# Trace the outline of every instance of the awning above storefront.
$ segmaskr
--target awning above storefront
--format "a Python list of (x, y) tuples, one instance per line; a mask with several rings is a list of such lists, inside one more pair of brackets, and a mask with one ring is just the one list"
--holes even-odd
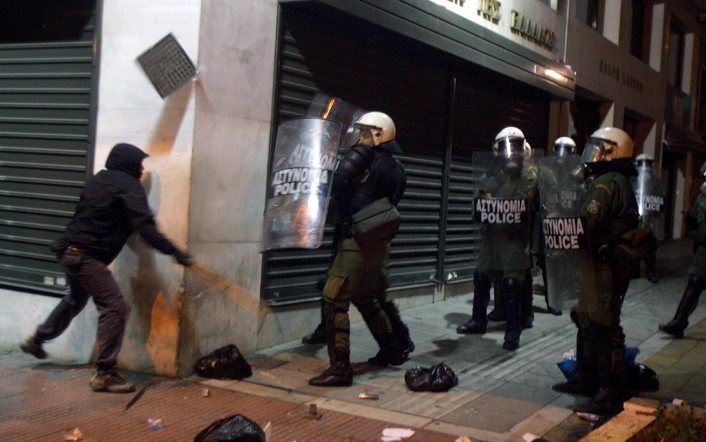
[(570, 100), (574, 98), (575, 74), (569, 67), (554, 61), (478, 24), (468, 20), (428, 0), (279, 0), (283, 3), (316, 3), (330, 6), (366, 20), (483, 67), (549, 92), (557, 97)]
[(666, 134), (663, 139), (664, 143), (668, 150), (675, 152), (684, 152), (689, 151), (703, 155), (706, 154), (706, 144), (701, 136), (692, 130), (688, 128), (680, 126), (672, 126), (667, 128)]

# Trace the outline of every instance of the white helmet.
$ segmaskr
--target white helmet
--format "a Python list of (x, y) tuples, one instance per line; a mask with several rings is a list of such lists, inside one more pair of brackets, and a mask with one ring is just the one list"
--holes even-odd
[(643, 154), (638, 155), (635, 160), (636, 166), (640, 167), (643, 166), (651, 167), (654, 163), (654, 159), (651, 155), (646, 153), (641, 153)]
[(576, 153), (577, 148), (576, 144), (572, 138), (564, 136), (555, 140), (553, 148), (553, 155), (560, 157), (570, 155)]
[(493, 145), (493, 151), (495, 156), (503, 157), (508, 159), (514, 156), (528, 157), (532, 153), (522, 131), (515, 127), (505, 127), (496, 135), (494, 144)]
[(613, 127), (606, 127), (596, 130), (590, 137), (584, 149), (581, 160), (585, 163), (589, 163), (601, 161), (611, 161), (624, 158), (631, 158), (633, 153), (633, 142), (629, 135), (621, 129)]
[(392, 119), (385, 113), (375, 111), (365, 113), (357, 120), (352, 124), (356, 127), (369, 129), (372, 137), (373, 145), (376, 146), (394, 140), (396, 135), (396, 128)]

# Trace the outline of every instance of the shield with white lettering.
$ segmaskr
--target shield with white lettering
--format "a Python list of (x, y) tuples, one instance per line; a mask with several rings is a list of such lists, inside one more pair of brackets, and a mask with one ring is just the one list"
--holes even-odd
[[(590, 295), (593, 291), (595, 280), (593, 272), (593, 262), (588, 240), (586, 220), (581, 214), (581, 207), (585, 193), (583, 178), (581, 157), (576, 155), (546, 157), (538, 159), (538, 170), (539, 176), (538, 185), (540, 200), (540, 241), (544, 247), (546, 262), (547, 303), (552, 308), (562, 310), (576, 305), (580, 295)], [(580, 308), (585, 309), (592, 308), (593, 303), (583, 302)], [(583, 299), (595, 299), (590, 296)]]
[(638, 176), (631, 179), (638, 207), (638, 212), (641, 218), (641, 225), (650, 227), (657, 236), (661, 239), (663, 228), (665, 204), (665, 188), (662, 181), (656, 174), (652, 165), (648, 164), (637, 166)]
[(531, 265), (530, 248), (532, 207), (536, 192), (537, 177), (536, 167), (531, 164), (531, 158), (521, 157), (506, 158), (485, 151), (473, 153), (472, 168), (476, 178), (468, 184), (475, 188), (476, 192), (472, 205), (474, 220), (481, 233), (481, 245), (477, 263), (477, 270), (481, 272), (507, 275), (524, 273)]
[(262, 251), (293, 248), (315, 249), (321, 246), (333, 175), (338, 162), (337, 154), (341, 132), (341, 122), (317, 118), (291, 119), (281, 124), (278, 129), (267, 194), (266, 210), (264, 222)]

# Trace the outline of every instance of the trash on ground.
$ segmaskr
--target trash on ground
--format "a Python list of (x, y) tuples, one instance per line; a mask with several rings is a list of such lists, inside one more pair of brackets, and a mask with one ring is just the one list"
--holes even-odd
[(213, 351), (208, 355), (199, 359), (194, 365), (194, 370), (198, 375), (209, 378), (222, 379), (243, 379), (252, 375), (252, 369), (235, 345), (231, 344)]
[(318, 420), (322, 418), (322, 414), (318, 412), (317, 405), (314, 403), (310, 403), (308, 406), (308, 411), (306, 415), (305, 414), (305, 418), (310, 419)]
[(408, 428), (387, 428), (383, 430), (381, 440), (385, 442), (399, 441), (403, 439), (408, 438), (414, 435), (415, 431)]
[(462, 436), (458, 438), (453, 442), (471, 442), (473, 441), (469, 438), (465, 436)]
[(685, 402), (681, 399), (674, 398), (669, 401), (672, 405), (679, 407), (683, 406)]
[(196, 435), (194, 442), (238, 441), (243, 442), (266, 442), (266, 438), (265, 433), (259, 425), (245, 416), (237, 414), (215, 421)]
[(79, 428), (74, 428), (70, 433), (66, 433), (64, 436), (64, 441), (78, 441), (82, 440), (83, 436), (83, 434)]
[(442, 362), (427, 368), (416, 366), (406, 371), (405, 376), (405, 382), (409, 389), (413, 391), (422, 391), (443, 392), (449, 390), (458, 384), (458, 378), (450, 367)]
[(579, 412), (578, 411), (577, 416), (583, 420), (585, 420), (591, 422), (598, 422), (601, 418), (601, 417), (595, 414), (589, 413)]
[(147, 422), (149, 430), (154, 431), (160, 430), (160, 429), (164, 428), (164, 424), (162, 420), (162, 419), (149, 418)]
[(272, 433), (272, 427), (271, 422), (267, 422), (267, 423), (263, 429), (263, 433), (264, 431), (266, 441), (271, 441)]
[(363, 392), (358, 394), (358, 398), (360, 399), (373, 400), (379, 400), (379, 395), (374, 393), (371, 393)]
[(523, 441), (528, 442), (548, 442), (543, 438), (532, 433), (525, 433), (523, 436)]
[(210, 397), (210, 390), (206, 388), (202, 390), (202, 397)]
[(136, 403), (144, 394), (148, 388), (160, 382), (156, 380), (152, 380), (143, 386), (126, 405), (123, 410), (126, 411)]

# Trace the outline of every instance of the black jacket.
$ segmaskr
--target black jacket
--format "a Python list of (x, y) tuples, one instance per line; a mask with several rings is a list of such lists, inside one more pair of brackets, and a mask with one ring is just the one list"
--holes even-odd
[(142, 160), (148, 155), (135, 146), (128, 144), (117, 144), (112, 150), (106, 162), (106, 170), (102, 170), (88, 181), (83, 190), (75, 213), (61, 237), (57, 240), (54, 250), (58, 252), (71, 245), (85, 250), (93, 257), (107, 264), (114, 260), (131, 234), (137, 232), (152, 246), (164, 254), (177, 255), (182, 253), (158, 231), (154, 218), (149, 208), (146, 193), (139, 180)]

